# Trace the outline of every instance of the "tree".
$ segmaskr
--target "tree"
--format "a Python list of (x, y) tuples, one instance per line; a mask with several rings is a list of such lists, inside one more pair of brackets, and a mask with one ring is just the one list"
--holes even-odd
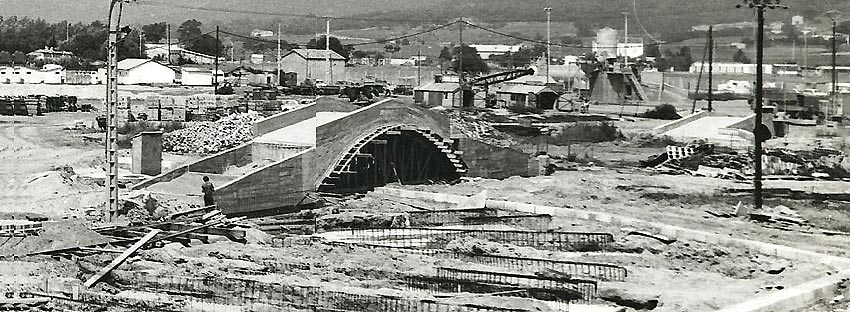
[(646, 46), (645, 52), (645, 56), (650, 57), (661, 57), (662, 55), (660, 51), (659, 46), (656, 44), (650, 44)]
[(411, 44), (410, 43), (409, 39), (405, 38), (400, 41), (400, 45), (406, 46)]
[[(465, 73), (473, 74), (477, 74), (486, 73), (490, 71), (486, 63), (482, 60), (478, 54), (477, 50), (473, 47), (465, 45), (460, 49), (463, 62), (461, 70)], [(459, 72), (458, 68), (460, 68), (459, 59), (455, 59), (452, 63), (450, 69), (456, 72)]]
[[(790, 23), (784, 23), (782, 26), (782, 30), (783, 34), (785, 34), (787, 38), (786, 40), (789, 42), (794, 42), (798, 40), (798, 31), (796, 26), (795, 26)], [(850, 24), (847, 25), (850, 26)]]
[(20, 51), (15, 51), (12, 55), (12, 63), (15, 64), (22, 65), (26, 63), (27, 62), (27, 58), (26, 54)]
[(443, 47), (438, 57), (441, 61), (447, 62), (451, 61), (453, 57), (452, 54), (452, 53), (449, 47)]
[(388, 53), (392, 54), (393, 56), (402, 49), (401, 48), (399, 45), (398, 45), (394, 43), (388, 43), (384, 46), (384, 50)]
[[(339, 39), (335, 37), (330, 37), (330, 49), (335, 52), (339, 54), (347, 60), (348, 60), (350, 54), (354, 47), (346, 46), (342, 45)], [(317, 39), (315, 38), (310, 40), (307, 45), (307, 48), (312, 49), (326, 49), (326, 41), (328, 41), (325, 36), (322, 36)]]
[(733, 57), (733, 61), (747, 64), (751, 63), (751, 61), (743, 50), (739, 49), (735, 54)]
[(200, 37), (202, 33), (200, 29), (202, 23), (196, 20), (192, 19), (183, 22), (177, 29), (178, 37), (181, 42), (188, 42)]
[(140, 34), (138, 30), (134, 30), (122, 38), (118, 46), (118, 56), (119, 60), (130, 58), (146, 58), (145, 53), (142, 48), (140, 51), (141, 43), (139, 37)]
[(155, 23), (144, 25), (142, 26), (142, 30), (148, 42), (158, 42), (163, 39), (167, 37), (167, 23), (163, 22)]
[(12, 61), (12, 55), (7, 51), (0, 51), (0, 64), (10, 64)]
[(223, 44), (211, 35), (206, 34), (200, 36), (188, 43), (186, 45), (189, 50), (209, 55), (216, 55), (223, 50)]

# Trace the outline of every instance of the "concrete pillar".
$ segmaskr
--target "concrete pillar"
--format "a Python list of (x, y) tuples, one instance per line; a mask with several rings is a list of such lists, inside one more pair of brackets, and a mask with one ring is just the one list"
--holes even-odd
[(132, 138), (132, 173), (150, 175), (152, 176), (160, 174), (162, 170), (161, 166), (162, 156), (162, 132), (158, 131), (153, 131), (149, 132), (142, 132)]

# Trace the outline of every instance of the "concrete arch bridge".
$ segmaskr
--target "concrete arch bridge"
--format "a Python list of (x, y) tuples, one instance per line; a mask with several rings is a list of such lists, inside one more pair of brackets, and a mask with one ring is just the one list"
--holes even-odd
[(388, 183), (415, 184), (439, 181), (451, 181), (467, 175), (501, 178), (513, 175), (533, 175), (537, 164), (530, 155), (518, 151), (494, 146), (464, 138), (452, 138), (450, 120), (446, 115), (415, 105), (411, 101), (402, 99), (388, 99), (362, 108), (331, 98), (319, 98), (314, 104), (274, 115), (259, 121), (254, 126), (254, 139), (247, 143), (164, 173), (135, 185), (132, 189), (146, 189), (152, 192), (177, 197), (199, 192), (201, 178), (208, 175), (217, 187), (216, 200), (218, 207), (226, 214), (248, 214), (262, 211), (290, 209), (310, 201), (308, 194), (319, 192), (343, 194), (368, 191)]

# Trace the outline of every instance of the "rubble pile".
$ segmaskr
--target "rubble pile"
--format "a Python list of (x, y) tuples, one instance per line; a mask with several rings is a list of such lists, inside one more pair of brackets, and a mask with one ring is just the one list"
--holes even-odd
[(473, 116), (466, 116), (458, 114), (451, 114), (452, 127), (465, 136), (485, 143), (502, 147), (511, 147), (520, 144), (512, 137), (506, 133), (496, 129), (488, 123)]
[(178, 130), (165, 134), (163, 138), (163, 149), (169, 152), (185, 154), (191, 153), (196, 154), (213, 154), (234, 147), (251, 140), (253, 136), (252, 127), (253, 123), (262, 117), (256, 112), (250, 112), (248, 113), (240, 113), (231, 115), (214, 122), (201, 122), (194, 126)]
[[(657, 171), (674, 174), (684, 174), (724, 178), (743, 179), (748, 175), (753, 174), (753, 153), (741, 153), (734, 151), (716, 150), (713, 145), (702, 142), (693, 142), (683, 147), (668, 147), (667, 152), (650, 157), (647, 161), (642, 162), (642, 166), (650, 168)], [(786, 149), (766, 149), (763, 156), (763, 174), (768, 175), (812, 177), (823, 178), (850, 178), (850, 157), (845, 156), (841, 151), (826, 149), (817, 149), (810, 151), (794, 151)], [(671, 150), (688, 150), (683, 153), (671, 153)]]

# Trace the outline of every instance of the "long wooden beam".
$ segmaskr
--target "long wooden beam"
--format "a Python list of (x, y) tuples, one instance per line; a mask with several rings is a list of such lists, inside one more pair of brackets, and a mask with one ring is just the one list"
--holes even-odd
[(87, 289), (94, 285), (104, 276), (120, 265), (139, 249), (150, 241), (154, 236), (161, 231), (157, 229), (153, 229), (147, 234), (120, 255), (114, 259), (111, 263), (103, 268), (97, 273), (86, 281), (84, 285)]

